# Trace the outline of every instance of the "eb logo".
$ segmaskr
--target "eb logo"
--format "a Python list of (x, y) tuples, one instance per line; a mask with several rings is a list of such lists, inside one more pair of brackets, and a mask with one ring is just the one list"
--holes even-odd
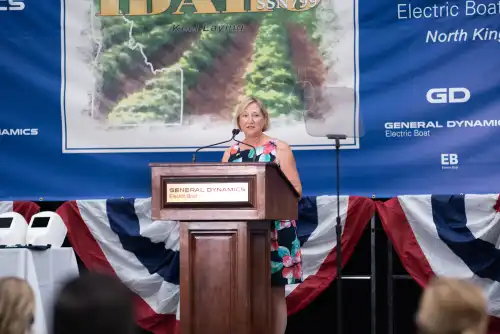
[(431, 89), (427, 92), (426, 97), (428, 102), (434, 104), (459, 103), (464, 103), (470, 100), (471, 95), (470, 91), (466, 88), (460, 87), (455, 88), (435, 88)]

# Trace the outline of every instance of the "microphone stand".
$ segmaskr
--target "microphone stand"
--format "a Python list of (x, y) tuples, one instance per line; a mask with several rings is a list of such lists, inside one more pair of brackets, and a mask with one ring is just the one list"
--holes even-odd
[(256, 147), (253, 146), (249, 144), (245, 143), (242, 142), (234, 138), (233, 139), (233, 140), (240, 144), (246, 145), (253, 148), (254, 152), (253, 159), (252, 157), (253, 162), (257, 162), (255, 161), (256, 157)]
[(337, 334), (343, 334), (342, 317), (342, 241), (341, 243), (342, 235), (342, 230), (340, 212), (340, 140), (344, 139), (344, 140), (348, 137), (345, 135), (331, 134), (326, 135), (327, 139), (335, 140), (336, 154), (336, 174), (337, 196), (337, 215), (336, 219), (337, 257), (336, 265), (337, 269), (337, 296), (336, 300), (337, 304)]
[(237, 136), (240, 132), (240, 130), (238, 129), (233, 129), (232, 132), (232, 138), (228, 140), (213, 144), (212, 144), (198, 148), (193, 154), (192, 157), (192, 163), (195, 163), (196, 161), (196, 154), (203, 149), (208, 148), (222, 144), (235, 140), (236, 134)]

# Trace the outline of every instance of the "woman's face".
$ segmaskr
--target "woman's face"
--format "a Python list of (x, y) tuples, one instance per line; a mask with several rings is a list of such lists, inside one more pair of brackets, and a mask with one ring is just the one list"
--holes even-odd
[(244, 132), (246, 136), (250, 137), (254, 137), (260, 135), (263, 131), (266, 121), (265, 117), (260, 108), (256, 103), (252, 103), (247, 106), (244, 112), (240, 115), (239, 119), (239, 123), (240, 129)]

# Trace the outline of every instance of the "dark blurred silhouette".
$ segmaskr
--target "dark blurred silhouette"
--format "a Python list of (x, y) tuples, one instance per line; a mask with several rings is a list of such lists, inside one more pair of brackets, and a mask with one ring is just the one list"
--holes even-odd
[(132, 301), (132, 295), (128, 288), (115, 277), (103, 274), (87, 272), (68, 282), (60, 292), (55, 303), (53, 323), (53, 334), (133, 334), (137, 333)]

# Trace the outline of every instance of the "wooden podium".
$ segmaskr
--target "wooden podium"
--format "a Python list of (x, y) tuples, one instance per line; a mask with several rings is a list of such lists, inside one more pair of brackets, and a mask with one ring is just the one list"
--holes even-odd
[(270, 220), (298, 219), (298, 194), (275, 163), (198, 163), (194, 164), (180, 163), (166, 164), (152, 163), (152, 220), (180, 220), (180, 312), (181, 334), (271, 334), (270, 235)]

